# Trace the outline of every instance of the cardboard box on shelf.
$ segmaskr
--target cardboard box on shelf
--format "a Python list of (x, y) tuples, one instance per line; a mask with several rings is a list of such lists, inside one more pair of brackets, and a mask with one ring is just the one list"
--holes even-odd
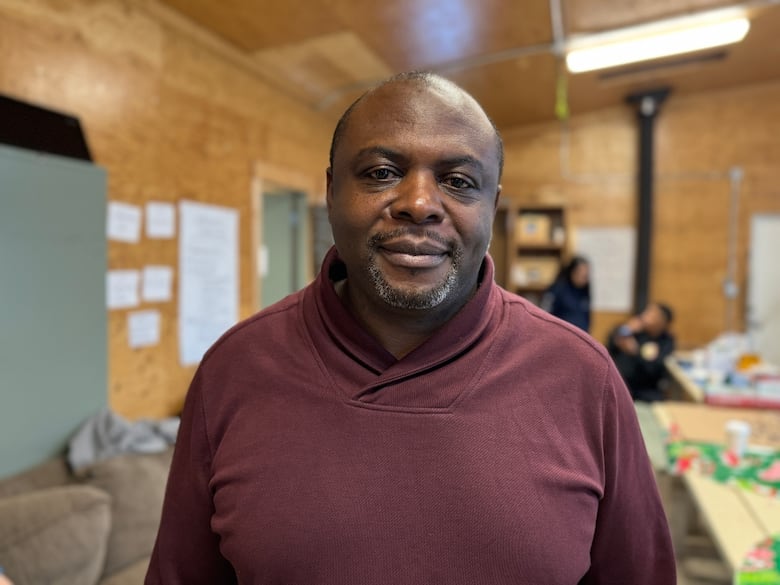
[(521, 213), (517, 219), (515, 229), (515, 240), (517, 244), (545, 245), (551, 243), (551, 231), (552, 227), (550, 217), (542, 213)]
[(511, 273), (511, 278), (514, 285), (520, 287), (527, 287), (542, 288), (551, 284), (557, 275), (560, 265), (559, 260), (555, 257), (530, 257), (526, 258), (519, 258), (513, 263)]

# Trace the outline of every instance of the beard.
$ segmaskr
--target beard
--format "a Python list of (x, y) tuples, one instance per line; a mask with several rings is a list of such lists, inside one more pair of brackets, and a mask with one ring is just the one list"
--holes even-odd
[(464, 253), (460, 247), (452, 247), (450, 242), (442, 242), (441, 237), (436, 234), (426, 233), (426, 237), (447, 244), (452, 250), (452, 261), (449, 269), (443, 280), (432, 287), (424, 289), (405, 287), (394, 287), (388, 282), (376, 261), (376, 249), (382, 241), (404, 234), (401, 230), (386, 234), (378, 234), (372, 237), (369, 242), (370, 253), (368, 259), (367, 270), (371, 281), (379, 297), (390, 306), (398, 309), (409, 310), (425, 310), (435, 308), (448, 298), (458, 283)]

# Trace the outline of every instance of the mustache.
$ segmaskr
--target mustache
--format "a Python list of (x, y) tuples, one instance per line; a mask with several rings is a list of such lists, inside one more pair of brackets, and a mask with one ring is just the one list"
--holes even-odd
[(368, 239), (368, 247), (374, 250), (386, 241), (406, 236), (410, 236), (418, 238), (421, 236), (441, 244), (451, 250), (456, 247), (454, 242), (433, 231), (427, 230), (419, 230), (407, 228), (400, 228), (386, 232), (382, 232), (375, 234)]

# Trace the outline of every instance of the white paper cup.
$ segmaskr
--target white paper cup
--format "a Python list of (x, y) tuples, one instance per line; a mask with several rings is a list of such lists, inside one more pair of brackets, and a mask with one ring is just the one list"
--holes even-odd
[(726, 448), (737, 457), (742, 457), (747, 449), (751, 431), (751, 427), (749, 423), (742, 420), (732, 419), (727, 421), (725, 426), (726, 436)]

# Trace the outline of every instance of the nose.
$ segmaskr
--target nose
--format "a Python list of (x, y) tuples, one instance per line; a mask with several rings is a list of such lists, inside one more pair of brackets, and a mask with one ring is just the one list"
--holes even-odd
[(421, 172), (409, 172), (397, 186), (396, 196), (390, 207), (390, 212), (393, 218), (404, 221), (409, 221), (420, 224), (435, 223), (442, 221), (444, 214), (439, 186), (433, 173), (420, 171)]

